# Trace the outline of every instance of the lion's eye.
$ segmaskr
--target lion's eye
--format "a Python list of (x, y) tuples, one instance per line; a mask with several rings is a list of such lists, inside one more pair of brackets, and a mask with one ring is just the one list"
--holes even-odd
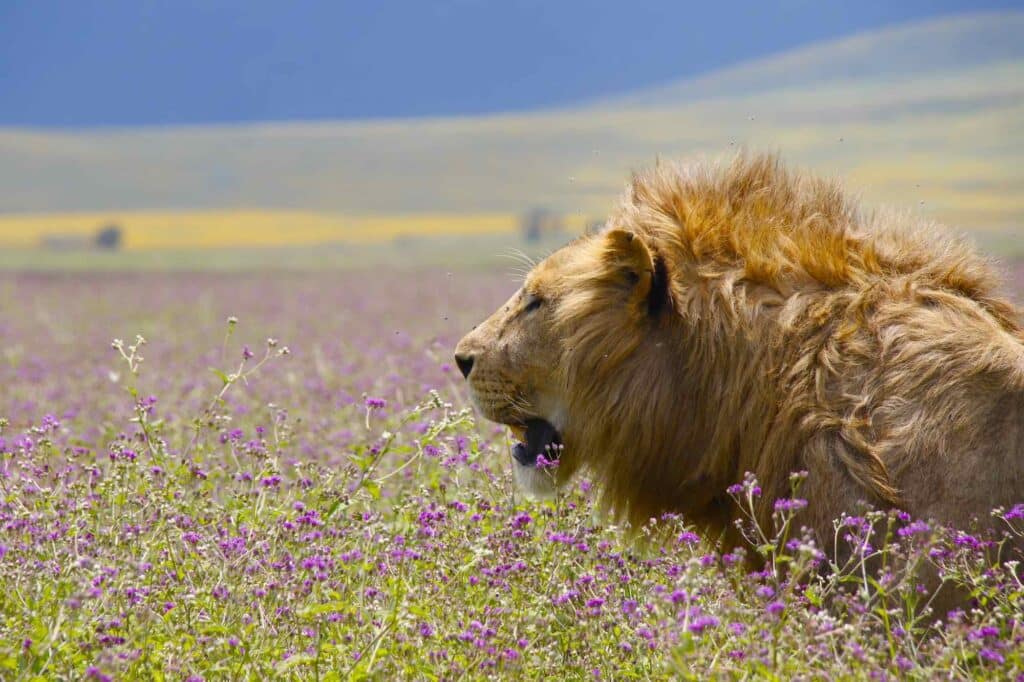
[(543, 302), (542, 298), (533, 295), (523, 310), (527, 312), (532, 312), (540, 308)]

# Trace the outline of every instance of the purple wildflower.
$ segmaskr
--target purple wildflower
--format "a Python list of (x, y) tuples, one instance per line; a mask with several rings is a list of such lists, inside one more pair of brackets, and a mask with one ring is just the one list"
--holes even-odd
[(707, 629), (714, 628), (719, 625), (719, 619), (713, 616), (707, 615), (699, 616), (692, 621), (688, 627), (689, 631), (695, 634), (701, 634)]

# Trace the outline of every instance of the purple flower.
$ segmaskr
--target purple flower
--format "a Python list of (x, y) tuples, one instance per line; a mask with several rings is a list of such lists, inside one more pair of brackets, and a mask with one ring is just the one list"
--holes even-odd
[(690, 531), (684, 531), (677, 536), (677, 544), (689, 545), (693, 545), (701, 541), (698, 535)]
[(909, 537), (915, 535), (928, 533), (931, 529), (929, 525), (923, 521), (918, 520), (911, 523), (904, 527), (897, 530), (897, 534), (901, 537)]
[(557, 457), (552, 459), (548, 459), (542, 454), (539, 453), (535, 461), (535, 468), (540, 469), (553, 469), (558, 467), (560, 461)]
[(113, 678), (105, 674), (96, 666), (89, 666), (86, 671), (86, 679), (95, 680), (99, 682), (112, 682)]
[(977, 641), (989, 638), (998, 638), (1000, 634), (999, 628), (992, 626), (984, 626), (972, 631), (968, 635), (968, 639), (972, 641)]
[(696, 617), (691, 623), (688, 628), (691, 633), (697, 634), (701, 634), (707, 629), (717, 627), (719, 624), (719, 619), (713, 616), (707, 615)]
[(954, 541), (954, 545), (960, 547), (967, 547), (974, 550), (977, 550), (983, 547), (983, 542), (977, 538), (961, 531), (957, 531)]
[(383, 399), (379, 398), (367, 397), (365, 400), (365, 406), (369, 409), (382, 409), (386, 407), (387, 401)]
[(561, 605), (566, 603), (579, 596), (579, 593), (575, 590), (568, 590), (552, 598), (552, 603), (556, 605)]
[(156, 396), (151, 395), (139, 401), (138, 405), (140, 409), (148, 415), (152, 415), (154, 411), (154, 408), (157, 402)]
[(721, 556), (723, 563), (727, 566), (731, 566), (740, 562), (743, 556), (739, 551), (725, 554)]
[(808, 505), (807, 500), (803, 499), (798, 499), (780, 498), (775, 501), (774, 505), (774, 509), (776, 512), (787, 511), (793, 511), (803, 509)]
[(785, 608), (784, 602), (778, 601), (773, 601), (766, 605), (765, 609), (767, 613), (773, 616), (777, 616), (783, 612)]

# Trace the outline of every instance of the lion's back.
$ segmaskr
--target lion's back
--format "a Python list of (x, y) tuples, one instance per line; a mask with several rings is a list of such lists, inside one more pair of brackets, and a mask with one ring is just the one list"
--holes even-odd
[[(819, 456), (844, 461), (843, 478), (851, 473), (862, 485), (857, 489), (877, 492), (872, 501), (893, 504), (919, 515), (964, 528), (973, 517), (985, 520), (991, 508), (1024, 500), (1024, 347), (1012, 307), (993, 294), (994, 288), (984, 288), (948, 269), (917, 268), (857, 292), (832, 296), (835, 316), (827, 337), (815, 339), (799, 351), (814, 369), (793, 397), (814, 406), (805, 422), (818, 430)], [(833, 464), (817, 463), (831, 470)]]

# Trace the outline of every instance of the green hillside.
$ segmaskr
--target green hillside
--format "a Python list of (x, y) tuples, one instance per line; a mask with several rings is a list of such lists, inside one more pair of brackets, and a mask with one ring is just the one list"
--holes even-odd
[(602, 214), (631, 170), (661, 157), (726, 153), (738, 146), (781, 151), (787, 160), (844, 178), (871, 205), (885, 203), (914, 208), (958, 226), (999, 234), (1024, 224), (1024, 15), (1019, 12), (946, 18), (822, 44), (692, 80), (566, 110), (497, 116), (398, 121), (310, 123), (66, 132), (0, 129), (0, 211), (10, 213), (78, 211), (263, 209), (380, 214), (429, 212), (514, 213), (537, 204), (588, 217)]

